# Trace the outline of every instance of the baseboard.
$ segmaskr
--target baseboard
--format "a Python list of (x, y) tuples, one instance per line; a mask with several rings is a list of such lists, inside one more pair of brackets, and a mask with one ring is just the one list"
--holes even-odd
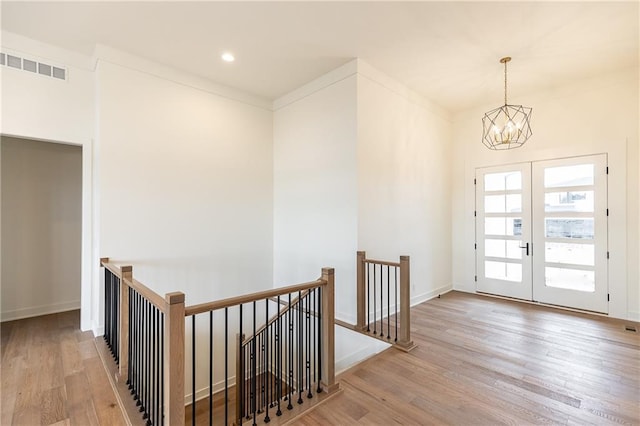
[[(199, 401), (205, 398), (209, 398), (209, 388), (207, 385), (206, 387), (196, 390), (196, 401)], [(220, 392), (224, 391), (225, 382), (223, 380), (213, 384), (213, 396)], [(185, 406), (192, 404), (192, 397), (193, 393), (191, 392), (186, 394), (185, 395)], [(235, 375), (228, 378), (228, 387), (235, 386)]]
[(628, 318), (630, 321), (639, 322), (640, 322), (640, 311), (630, 311), (632, 310), (628, 311)]
[(415, 306), (437, 297), (441, 295), (445, 294), (453, 290), (452, 285), (448, 283), (448, 285), (443, 286), (431, 291), (416, 296), (412, 296), (410, 304), (411, 306)]
[(80, 300), (75, 301), (32, 307), (7, 311), (3, 311), (0, 316), (0, 322), (10, 321), (27, 318), (51, 314), (80, 309)]

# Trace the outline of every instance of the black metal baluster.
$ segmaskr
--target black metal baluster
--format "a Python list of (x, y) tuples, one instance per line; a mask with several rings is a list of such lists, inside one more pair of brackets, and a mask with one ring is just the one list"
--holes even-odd
[(287, 385), (288, 391), (288, 404), (287, 409), (289, 410), (293, 409), (292, 401), (292, 392), (294, 380), (293, 361), (293, 325), (292, 304), (291, 293), (289, 293), (289, 302), (288, 309), (289, 307), (288, 315), (289, 313), (288, 322), (289, 328), (288, 351), (288, 363), (289, 377)]
[(382, 264), (380, 264), (380, 337), (384, 337), (384, 277), (382, 273)]
[(262, 333), (258, 333), (258, 335), (254, 337), (257, 341), (256, 344), (257, 348), (256, 359), (256, 380), (257, 384), (256, 389), (256, 411), (258, 415), (262, 413), (263, 386), (262, 377), (260, 370), (262, 360), (263, 346), (264, 342)]
[(303, 389), (303, 354), (304, 348), (303, 337), (304, 327), (302, 305), (302, 295), (300, 290), (298, 293), (298, 299), (297, 308), (298, 312), (297, 331), (298, 340), (297, 351), (298, 357), (297, 361), (298, 381), (298, 398), (297, 403), (302, 405), (303, 401), (302, 395)]
[(228, 418), (228, 309), (229, 308), (225, 307), (225, 317), (224, 328), (225, 332), (224, 336), (225, 342), (224, 350), (225, 354), (224, 368), (225, 384), (225, 426), (229, 425)]
[(160, 378), (160, 424), (164, 424), (164, 312), (160, 312), (160, 317)]
[(318, 372), (317, 391), (318, 393), (322, 392), (322, 388), (321, 384), (322, 380), (322, 365), (323, 361), (322, 354), (322, 304), (323, 292), (322, 287), (318, 287), (318, 291), (317, 310), (318, 332), (317, 340), (318, 366)]
[(388, 264), (387, 267), (387, 309), (387, 339), (390, 339), (390, 286), (390, 268)]
[(265, 344), (265, 357), (263, 370), (265, 391), (265, 397), (264, 401), (265, 409), (266, 414), (264, 420), (265, 424), (270, 422), (269, 411), (269, 382), (267, 374), (268, 369), (270, 373), (269, 362), (269, 320), (269, 300), (265, 298), (265, 325), (264, 332), (266, 335), (264, 340)]
[(397, 342), (398, 332), (398, 279), (397, 281), (398, 275), (398, 268), (394, 266), (394, 274), (395, 272), (394, 280), (394, 284), (395, 294), (394, 298), (395, 304), (395, 336), (394, 341)]
[(155, 310), (156, 324), (155, 329), (157, 345), (155, 350), (156, 364), (156, 374), (155, 372), (156, 382), (155, 400), (154, 409), (154, 423), (158, 425), (161, 424), (160, 413), (160, 371), (162, 367), (160, 360), (160, 354), (162, 350), (161, 343), (161, 337), (159, 332), (161, 319), (160, 314), (160, 309), (156, 308)]
[(376, 275), (376, 266), (377, 265), (373, 264), (373, 302), (374, 300), (373, 308), (373, 312), (374, 316), (373, 320), (374, 330), (374, 334), (377, 334), (377, 319), (376, 298), (376, 288), (377, 284)]
[(370, 332), (370, 314), (371, 302), (370, 298), (371, 294), (370, 285), (370, 264), (366, 264), (367, 286), (366, 292), (367, 294), (367, 332)]
[(257, 395), (257, 383), (256, 379), (257, 373), (256, 366), (257, 368), (257, 353), (256, 322), (256, 301), (253, 301), (253, 322), (252, 353), (252, 373), (251, 377), (252, 381), (252, 403), (253, 425), (256, 425), (257, 403), (258, 402)]
[(240, 402), (241, 406), (238, 411), (241, 417), (244, 416), (244, 412), (245, 406), (243, 406), (244, 402), (245, 390), (244, 376), (245, 366), (245, 359), (244, 355), (242, 342), (243, 338), (243, 306), (241, 303), (239, 306), (239, 336), (238, 340), (239, 344), (237, 349), (240, 355), (240, 378), (236, 377), (236, 392), (240, 392), (240, 397), (236, 399)]
[(105, 266), (104, 273), (104, 331), (103, 338), (109, 347), (109, 329), (108, 318), (109, 306), (108, 295), (109, 271)]
[(156, 331), (155, 333), (156, 323), (155, 312), (156, 310), (155, 305), (151, 305), (151, 350), (151, 366), (150, 395), (148, 413), (149, 411), (149, 418), (146, 424), (149, 426), (154, 423), (155, 407), (155, 395), (154, 391), (156, 382), (156, 362), (155, 358), (156, 350)]
[[(251, 401), (251, 378), (250, 376), (248, 382), (245, 377), (244, 386), (247, 387), (245, 394), (245, 400), (246, 420), (251, 419), (251, 412), (252, 408)], [(249, 360), (248, 368), (250, 369), (252, 364), (251, 360), (252, 360), (251, 350), (252, 346), (250, 341), (245, 344), (245, 359)], [(249, 369), (249, 375), (251, 373)]]
[(313, 396), (311, 389), (311, 359), (310, 355), (311, 349), (311, 309), (310, 305), (311, 291), (310, 289), (305, 297), (307, 326), (306, 331), (306, 341), (307, 345), (306, 356), (306, 369), (307, 391), (307, 398), (312, 398)]
[(143, 419), (147, 419), (149, 414), (150, 380), (150, 375), (151, 371), (150, 367), (151, 341), (150, 317), (151, 309), (151, 303), (147, 300), (146, 315), (146, 319), (145, 323), (146, 327), (146, 341), (147, 345), (146, 356), (146, 364), (145, 368), (146, 372), (145, 391), (145, 398), (143, 404), (144, 410)]
[(195, 315), (192, 315), (192, 408), (192, 425), (195, 425), (196, 415), (196, 320)]
[(136, 388), (136, 381), (138, 377), (138, 352), (141, 348), (138, 344), (138, 334), (139, 330), (138, 325), (138, 294), (135, 290), (131, 289), (133, 298), (133, 309), (131, 309), (131, 322), (129, 322), (129, 326), (132, 332), (131, 342), (131, 346), (129, 346), (129, 350), (131, 353), (131, 376), (129, 382), (129, 391), (131, 391), (131, 395), (135, 395)]
[(213, 311), (209, 311), (209, 318), (210, 322), (209, 327), (209, 425), (211, 426), (213, 422)]
[[(277, 318), (277, 330), (276, 339), (278, 347), (276, 354), (277, 358), (276, 390), (277, 394), (277, 408), (276, 415), (281, 417), (282, 413), (281, 409), (282, 387), (282, 326), (281, 321), (282, 315), (279, 314)], [(277, 301), (278, 311), (280, 311), (280, 295), (277, 295)]]
[(132, 322), (133, 320), (132, 310), (133, 296), (132, 288), (127, 288), (129, 300), (128, 314), (128, 342), (127, 365), (127, 377), (126, 384), (128, 387), (128, 389), (131, 389), (132, 365), (133, 339), (132, 333), (133, 334)]
[[(312, 331), (312, 340), (314, 347), (317, 339), (317, 311), (314, 310), (313, 322)], [(312, 349), (313, 355), (313, 383), (317, 382), (317, 360), (316, 351)], [(313, 309), (316, 305), (316, 298), (317, 288), (315, 288), (311, 291), (312, 297), (310, 300), (311, 304), (310, 305)]]
[(139, 411), (142, 412), (144, 411), (144, 387), (146, 372), (145, 356), (146, 354), (146, 338), (145, 340), (146, 332), (145, 328), (146, 326), (146, 299), (141, 299), (141, 363), (141, 378), (140, 387), (138, 393)]
[(148, 306), (147, 308), (148, 312), (147, 327), (147, 341), (148, 345), (147, 360), (147, 375), (146, 390), (145, 411), (145, 415), (147, 419), (149, 418), (151, 409), (152, 381), (152, 355), (153, 351), (152, 340), (152, 308), (153, 306), (151, 302), (148, 302)]

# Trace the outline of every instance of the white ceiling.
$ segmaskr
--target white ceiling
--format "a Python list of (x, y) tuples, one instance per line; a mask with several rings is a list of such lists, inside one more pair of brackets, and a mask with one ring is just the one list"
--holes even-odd
[[(509, 66), (509, 99), (518, 104), (518, 95), (627, 67), (638, 66), (639, 50), (639, 2), (247, 2), (1, 2), (1, 24), (3, 29), (88, 55), (92, 54), (96, 43), (111, 46), (212, 80), (272, 100), (356, 57), (360, 58), (447, 109), (457, 111), (488, 102), (502, 102), (503, 70), (498, 58), (508, 55), (514, 57)], [(219, 55), (226, 50), (232, 51), (237, 59), (233, 64), (222, 63)]]

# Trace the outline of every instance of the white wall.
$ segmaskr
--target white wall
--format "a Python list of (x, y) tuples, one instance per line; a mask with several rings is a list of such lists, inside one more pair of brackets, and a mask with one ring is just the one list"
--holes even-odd
[(634, 68), (552, 89), (518, 97), (514, 102), (533, 107), (532, 126), (534, 134), (523, 147), (515, 150), (497, 152), (486, 149), (481, 142), (481, 118), (484, 112), (497, 106), (493, 103), (456, 114), (453, 123), (454, 158), (452, 171), (453, 181), (453, 249), (453, 275), (454, 289), (475, 292), (474, 273), (474, 190), (473, 179), (476, 168), (487, 166), (600, 153), (607, 153), (610, 171), (608, 180), (609, 196), (609, 249), (611, 253), (609, 268), (610, 315), (615, 317), (639, 319), (640, 293), (638, 275), (638, 164), (638, 128), (639, 122), (638, 69)]
[(80, 308), (81, 232), (82, 149), (78, 146), (62, 145), (8, 137), (2, 137), (2, 257), (1, 320), (5, 321)]
[(97, 70), (97, 108), (99, 112), (95, 147), (99, 222), (99, 251), (101, 255), (132, 263), (135, 277), (161, 294), (172, 291), (184, 291), (189, 305), (272, 287), (272, 113), (265, 109), (224, 98), (208, 92), (100, 59)]
[(355, 60), (275, 101), (274, 123), (274, 282), (278, 285), (307, 280), (314, 277), (322, 266), (336, 267), (336, 315), (349, 322), (355, 322), (355, 259), (357, 250), (366, 250), (371, 258), (397, 260), (400, 255), (412, 255), (412, 296), (415, 303), (451, 289), (450, 230), (450, 172), (449, 123), (447, 113), (360, 60)]
[[(95, 145), (97, 234), (98, 253), (115, 261), (134, 265), (133, 276), (161, 295), (174, 291), (185, 292), (187, 306), (270, 288), (273, 282), (273, 237), (272, 114), (270, 110), (220, 96), (208, 91), (99, 58), (96, 75), (98, 120)], [(196, 335), (198, 364), (201, 372), (207, 362), (208, 316), (200, 316)], [(98, 296), (94, 300), (95, 328), (100, 329), (102, 302)], [(186, 393), (191, 394), (191, 356), (186, 359)], [(207, 375), (199, 373), (196, 388), (199, 396), (208, 384)], [(221, 377), (224, 367), (221, 356), (213, 370), (215, 377)], [(222, 339), (223, 331), (218, 315), (215, 329), (216, 339)], [(187, 322), (187, 347), (191, 347), (191, 324)], [(233, 316), (230, 329), (238, 319)]]
[(37, 140), (50, 141), (82, 146), (82, 229), (81, 304), (83, 308), (81, 312), (81, 329), (86, 330), (91, 328), (91, 303), (92, 273), (95, 268), (92, 255), (92, 140), (94, 129), (94, 82), (90, 58), (8, 32), (2, 31), (2, 51), (30, 59), (66, 67), (68, 79), (64, 81), (6, 67), (0, 67), (0, 134), (16, 136)]
[(451, 290), (451, 166), (450, 121), (447, 113), (361, 61), (358, 70), (358, 249), (366, 251), (369, 258), (397, 261), (400, 255), (411, 255), (411, 287), (412, 305)]
[(357, 179), (356, 164), (357, 132), (355, 63), (352, 62), (287, 96), (275, 102), (274, 127), (274, 285), (278, 286), (313, 280), (320, 277), (322, 266), (335, 267), (336, 285), (336, 312), (341, 318), (352, 309), (351, 303), (355, 298), (355, 254), (357, 250)]

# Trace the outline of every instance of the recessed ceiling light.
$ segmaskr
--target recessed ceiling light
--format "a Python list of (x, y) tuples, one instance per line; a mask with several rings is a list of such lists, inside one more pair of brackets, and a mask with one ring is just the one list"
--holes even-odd
[(223, 61), (228, 62), (232, 62), (236, 59), (235, 58), (233, 54), (229, 52), (224, 52), (221, 57)]

